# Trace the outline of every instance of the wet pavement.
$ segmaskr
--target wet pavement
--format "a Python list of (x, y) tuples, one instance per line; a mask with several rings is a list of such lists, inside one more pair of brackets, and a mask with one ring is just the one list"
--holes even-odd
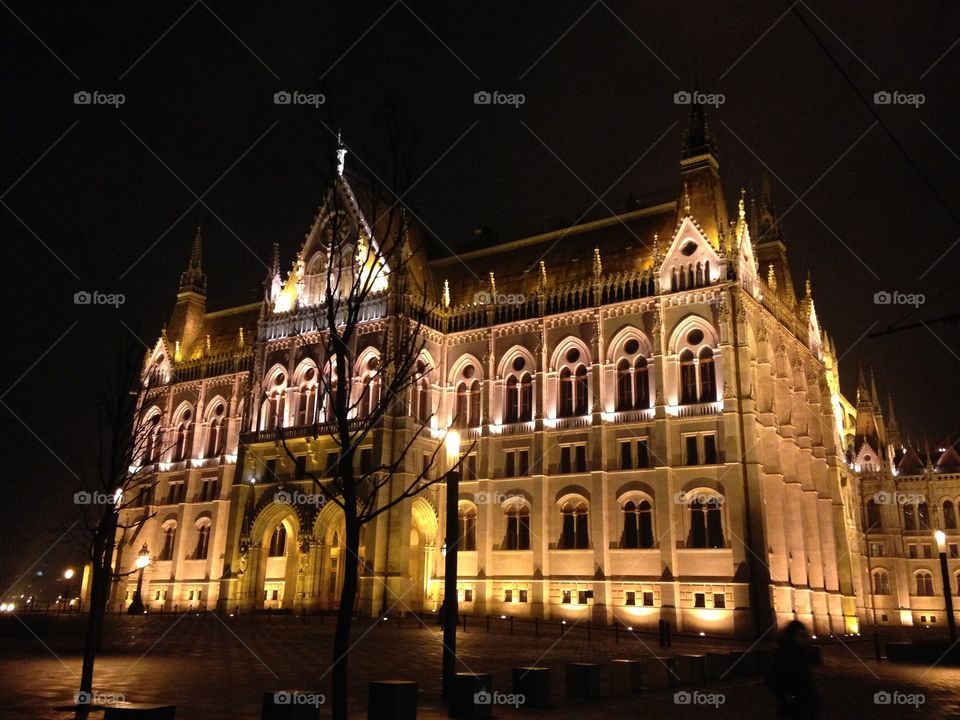
[[(138, 617), (111, 617), (96, 667), (95, 688), (107, 701), (123, 697), (126, 701), (175, 703), (179, 720), (259, 719), (263, 692), (296, 688), (329, 694), (333, 619), (255, 616), (223, 619), (210, 613)], [(586, 701), (565, 698), (564, 663), (576, 661), (604, 663), (612, 659), (726, 649), (748, 649), (750, 644), (704, 638), (677, 638), (668, 652), (660, 652), (655, 637), (621, 632), (619, 638), (593, 627), (589, 640), (585, 628), (541, 624), (534, 638), (532, 626), (517, 627), (517, 635), (510, 635), (507, 623), (494, 621), (489, 635), (482, 620), (458, 635), (459, 670), (492, 673), (496, 691), (510, 693), (512, 667), (535, 665), (552, 667), (554, 707), (545, 711), (495, 705), (494, 717), (609, 718), (774, 718), (774, 702), (761, 678), (697, 685), (700, 695), (686, 697), (713, 704), (677, 704), (674, 690), (647, 690), (637, 695), (610, 698), (609, 679), (603, 674), (601, 699)], [(813, 671), (821, 700), (821, 718), (960, 718), (960, 668), (899, 665), (875, 661), (873, 643), (859, 638), (824, 643), (824, 664)], [(70, 715), (55, 709), (71, 702), (79, 680), (83, 619), (79, 617), (26, 615), (0, 617), (0, 712), (5, 720), (63, 720)], [(434, 622), (422, 627), (414, 619), (382, 621), (358, 620), (354, 626), (350, 658), (352, 717), (366, 718), (367, 684), (373, 679), (400, 678), (418, 681), (420, 718), (447, 717), (439, 699), (442, 640)]]

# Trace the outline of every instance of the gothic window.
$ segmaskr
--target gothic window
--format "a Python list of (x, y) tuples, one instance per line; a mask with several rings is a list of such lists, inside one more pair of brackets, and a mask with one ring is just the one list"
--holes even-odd
[(203, 519), (197, 525), (198, 539), (193, 558), (203, 560), (207, 559), (209, 546), (209, 540), (211, 525), (209, 520)]
[(296, 420), (295, 425), (301, 426), (313, 424), (316, 420), (318, 384), (317, 368), (311, 364), (300, 373), (300, 381), (299, 385), (300, 391), (297, 407)]
[(470, 503), (461, 502), (458, 511), (459, 532), (458, 549), (465, 551), (476, 551), (476, 518), (477, 514), (476, 507)]
[(652, 507), (649, 501), (642, 499), (637, 502), (630, 500), (623, 505), (623, 535), (621, 547), (631, 549), (648, 549), (654, 546), (652, 523)]
[(149, 418), (144, 425), (143, 436), (144, 434), (144, 454), (143, 452), (144, 463), (148, 464), (156, 462), (159, 460), (163, 447), (163, 435), (160, 421), (161, 417), (158, 412)]
[(429, 369), (423, 360), (417, 362), (416, 378), (416, 382), (414, 386), (414, 394), (412, 411), (418, 421), (424, 424), (429, 423), (432, 412), (432, 405), (430, 393), (430, 385), (427, 375)]
[(574, 409), (574, 392), (573, 377), (570, 368), (563, 368), (560, 374), (560, 384), (558, 417), (569, 417), (573, 415)]
[(261, 429), (270, 430), (283, 426), (284, 422), (286, 378), (286, 374), (281, 371), (277, 371), (268, 382), (265, 391), (265, 398), (263, 402), (261, 413)]
[(630, 410), (634, 407), (633, 378), (629, 361), (626, 359), (622, 359), (618, 362), (617, 369), (617, 392), (616, 407), (618, 411)]
[(943, 525), (945, 529), (952, 530), (957, 530), (957, 521), (955, 507), (952, 501), (946, 500), (943, 504)]
[(916, 584), (916, 595), (921, 596), (931, 596), (934, 594), (933, 583), (933, 577), (931, 573), (927, 571), (920, 571), (915, 574)]
[(698, 548), (725, 548), (721, 510), (721, 501), (719, 496), (712, 494), (699, 493), (689, 502), (690, 520), (690, 526), (689, 547)]
[(917, 506), (917, 517), (920, 530), (929, 530), (930, 528), (928, 506), (926, 502), (920, 502)]
[(916, 507), (913, 503), (903, 505), (903, 521), (904, 530), (910, 531), (917, 530), (917, 520)]
[(889, 595), (890, 593), (889, 576), (885, 570), (876, 570), (872, 573), (873, 585), (873, 592), (877, 595)]
[(205, 457), (216, 457), (222, 455), (224, 451), (226, 441), (225, 410), (225, 406), (222, 401), (218, 401), (210, 410), (208, 414), (208, 430)]
[(581, 498), (573, 498), (561, 504), (562, 525), (559, 549), (589, 549), (588, 510), (586, 501)]
[(268, 555), (270, 557), (281, 557), (285, 555), (286, 543), (286, 529), (282, 522), (276, 528), (271, 536)]
[(688, 404), (697, 402), (697, 388), (696, 367), (693, 352), (687, 348), (680, 354), (680, 404)]
[(557, 417), (570, 417), (584, 415), (588, 412), (589, 378), (587, 367), (582, 359), (580, 350), (574, 347), (567, 350), (563, 358), (564, 366), (560, 369)]
[(529, 507), (524, 503), (513, 503), (506, 508), (505, 513), (507, 526), (503, 549), (508, 550), (530, 550), (530, 518)]
[(176, 427), (172, 460), (175, 462), (187, 460), (192, 450), (194, 431), (194, 424), (192, 421), (192, 410), (186, 407), (181, 413)]
[(158, 558), (161, 561), (168, 561), (173, 559), (177, 525), (175, 521), (169, 521), (163, 525), (163, 543), (161, 551)]
[(712, 349), (705, 347), (700, 351), (699, 360), (700, 392), (699, 396), (700, 402), (711, 402), (716, 401), (716, 387), (714, 362)]
[(879, 529), (881, 526), (881, 515), (879, 506), (874, 499), (871, 498), (866, 505), (866, 520), (867, 530)]

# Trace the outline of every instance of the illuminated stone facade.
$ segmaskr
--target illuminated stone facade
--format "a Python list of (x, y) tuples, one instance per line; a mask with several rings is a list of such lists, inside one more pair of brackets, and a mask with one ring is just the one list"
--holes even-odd
[[(896, 438), (888, 439), (874, 391), (863, 388), (857, 405), (840, 394), (835, 347), (818, 323), (809, 281), (796, 293), (768, 189), (729, 217), (716, 157), (696, 108), (682, 153), (678, 196), (669, 202), (422, 264), (423, 282), (438, 306), (424, 330), (428, 380), (372, 434), (360, 461), (374, 462), (386, 444), (405, 442), (425, 420), (429, 427), (408, 455), (410, 478), (456, 416), (471, 455), (464, 462), (461, 486), (460, 598), (462, 611), (655, 627), (662, 618), (681, 631), (749, 635), (773, 615), (780, 624), (797, 617), (821, 632), (851, 633), (883, 611), (889, 622), (920, 622), (918, 613), (936, 613), (937, 596), (914, 598), (910, 577), (924, 562), (889, 558), (906, 552), (892, 506), (883, 509), (883, 526), (864, 535), (864, 500), (878, 489), (923, 487), (933, 502), (960, 496), (960, 476), (952, 476), (950, 492), (932, 492), (935, 469), (892, 475)], [(157, 440), (143, 462), (156, 468), (158, 483), (151, 504), (124, 513), (156, 513), (135, 533), (119, 537), (118, 567), (127, 570), (144, 542), (154, 556), (143, 581), (147, 607), (287, 608), (310, 611), (334, 608), (343, 567), (342, 519), (333, 503), (322, 504), (276, 440), (279, 431), (311, 470), (323, 471), (334, 448), (327, 438), (313, 439), (307, 426), (325, 413), (316, 368), (297, 345), (309, 305), (320, 300), (314, 251), (327, 219), (323, 206), (285, 279), (275, 256), (263, 303), (207, 313), (199, 234), (169, 325), (148, 358), (143, 401), (156, 416)], [(377, 518), (362, 535), (360, 609), (365, 614), (436, 608), (442, 597), (443, 484)], [(390, 284), (371, 296), (356, 353), (358, 379), (389, 338)], [(334, 191), (350, 210), (353, 228), (367, 227), (347, 177), (339, 177)], [(870, 595), (871, 573), (882, 567), (889, 573), (889, 594)], [(136, 575), (114, 597), (115, 610), (131, 599)], [(867, 541), (884, 543), (883, 554), (867, 553)]]

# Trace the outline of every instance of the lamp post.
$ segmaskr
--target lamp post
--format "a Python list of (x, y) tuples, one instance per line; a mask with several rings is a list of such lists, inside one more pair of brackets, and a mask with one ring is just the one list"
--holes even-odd
[(75, 576), (75, 570), (72, 568), (68, 568), (63, 571), (64, 587), (64, 594), (67, 610), (71, 606), (72, 602), (70, 590), (70, 580)]
[(145, 568), (151, 563), (150, 555), (146, 542), (142, 548), (135, 560), (135, 566), (139, 569), (139, 573), (137, 587), (133, 598), (127, 611), (129, 615), (142, 614), (144, 611), (144, 606), (142, 598), (142, 585)]
[(452, 468), (446, 473), (446, 525), (444, 595), (442, 610), (443, 614), (443, 653), (442, 676), (442, 695), (444, 699), (450, 700), (456, 665), (456, 633), (459, 613), (457, 590), (458, 563), (457, 556), (457, 549), (459, 537), (459, 518), (458, 513), (459, 491), (459, 470), (457, 466), (460, 448), (460, 436), (456, 430), (448, 430), (445, 440), (448, 463)]
[(956, 623), (954, 614), (950, 576), (948, 568), (946, 546), (946, 537), (943, 530), (937, 529), (934, 534), (938, 547), (944, 599), (951, 645), (955, 644), (957, 640)]

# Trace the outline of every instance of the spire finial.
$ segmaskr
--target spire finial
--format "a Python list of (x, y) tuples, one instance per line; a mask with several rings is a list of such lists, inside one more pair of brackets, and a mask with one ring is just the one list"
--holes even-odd
[(442, 304), (445, 309), (449, 309), (451, 301), (450, 292), (449, 281), (448, 279), (444, 279), (442, 295)]
[(539, 277), (540, 289), (541, 291), (545, 291), (547, 284), (547, 274), (545, 261), (540, 259), (539, 264), (540, 279)]
[(599, 279), (602, 274), (602, 264), (599, 247), (595, 247), (593, 254), (593, 272), (594, 278)]
[(741, 221), (745, 220), (746, 215), (745, 206), (745, 198), (746, 192), (745, 188), (741, 187), (739, 200), (738, 205), (738, 216)]
[(684, 211), (685, 215), (690, 215), (690, 211), (691, 207), (689, 189), (687, 182), (684, 182), (683, 186), (684, 192)]
[(194, 292), (202, 295), (206, 294), (207, 279), (202, 267), (202, 229), (198, 220), (198, 222), (190, 257), (186, 270), (181, 274), (180, 285), (180, 292)]
[(807, 271), (805, 283), (805, 298), (809, 299), (812, 298), (812, 294), (811, 277), (809, 271)]
[(336, 152), (337, 160), (337, 173), (338, 177), (342, 177), (344, 171), (346, 154), (347, 154), (347, 150), (343, 143), (342, 143), (340, 130), (338, 128), (337, 139), (337, 148)]

